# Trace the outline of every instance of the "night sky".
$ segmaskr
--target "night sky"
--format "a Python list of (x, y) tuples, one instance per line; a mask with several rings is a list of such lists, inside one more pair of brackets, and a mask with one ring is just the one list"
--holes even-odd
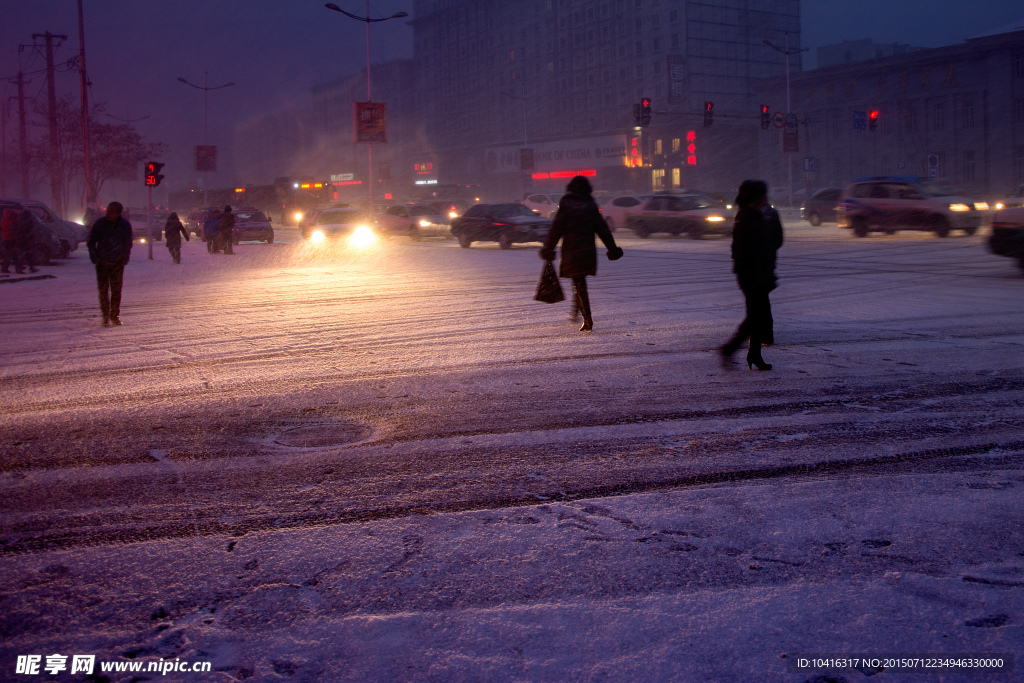
[[(176, 81), (179, 76), (201, 85), (207, 69), (211, 87), (231, 80), (237, 85), (210, 94), (209, 142), (221, 146), (222, 172), (211, 178), (212, 187), (246, 181), (244, 174), (234, 174), (229, 153), (235, 124), (261, 114), (308, 103), (310, 86), (359, 71), (365, 64), (365, 25), (328, 10), (317, 0), (176, 0), (156, 4), (131, 0), (85, 0), (87, 64), (92, 85), (91, 101), (107, 102), (109, 113), (124, 118), (150, 117), (135, 125), (150, 140), (168, 143), (166, 185), (178, 188), (189, 181), (192, 145), (201, 142), (203, 123), (203, 93)], [(1008, 0), (901, 0), (898, 4), (882, 0), (808, 0), (803, 3), (804, 46), (812, 47), (806, 66), (815, 64), (813, 48), (847, 39), (871, 38), (877, 42), (897, 42), (928, 47), (947, 45), (998, 28), (1024, 24), (1024, 11), (1019, 2)], [(45, 66), (41, 51), (18, 50), (18, 45), (32, 43), (32, 33), (51, 32), (70, 36), (55, 58), (59, 65), (78, 52), (76, 0), (0, 0), (0, 76), (13, 76), (20, 69), (33, 72)], [(372, 26), (373, 61), (412, 56), (412, 30), (406, 18)], [(382, 16), (401, 11), (412, 12), (412, 0), (379, 0), (371, 4), (371, 15)], [(58, 92), (77, 95), (78, 73), (59, 73)], [(45, 103), (44, 74), (33, 74), (27, 92)], [(14, 100), (9, 102), (8, 133), (12, 141), (17, 119)], [(352, 13), (365, 13), (365, 2), (336, 2)], [(17, 93), (15, 86), (4, 80), (4, 99)]]

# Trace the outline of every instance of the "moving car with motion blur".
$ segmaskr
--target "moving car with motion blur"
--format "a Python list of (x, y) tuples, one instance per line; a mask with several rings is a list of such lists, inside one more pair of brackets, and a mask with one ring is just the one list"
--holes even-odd
[(843, 192), (842, 188), (826, 188), (818, 191), (801, 205), (800, 214), (802, 219), (814, 226), (819, 226), (824, 222), (836, 222), (838, 203)]
[(532, 193), (527, 195), (522, 203), (529, 208), (537, 212), (543, 217), (553, 218), (558, 208), (561, 195), (537, 193)]
[(361, 210), (349, 207), (343, 208), (329, 208), (318, 211), (315, 216), (304, 221), (301, 230), (302, 237), (313, 244), (321, 244), (330, 242), (343, 243), (349, 246), (360, 247), (368, 246), (377, 240), (377, 235), (372, 227), (373, 221)]
[(998, 209), (993, 215), (992, 230), (988, 243), (989, 249), (995, 254), (1015, 259), (1022, 270), (1024, 270), (1024, 203), (1019, 207)]
[(441, 236), (451, 238), (450, 225), (450, 219), (444, 216), (432, 206), (424, 204), (407, 204), (393, 206), (387, 209), (377, 220), (377, 226), (385, 236), (406, 235), (415, 241), (427, 236)]
[[(16, 205), (18, 212), (26, 208), (41, 222), (44, 227), (57, 235), (59, 245), (57, 249), (51, 252), (50, 256), (61, 259), (67, 258), (71, 252), (77, 250), (80, 243), (87, 240), (88, 232), (82, 225), (62, 220), (45, 204), (38, 200), (18, 198), (2, 200), (8, 204)], [(85, 238), (81, 237), (81, 230), (85, 230)]]
[(866, 237), (870, 232), (879, 231), (890, 235), (899, 230), (913, 230), (934, 232), (937, 237), (947, 237), (951, 230), (958, 229), (972, 236), (981, 226), (989, 206), (984, 202), (976, 202), (955, 194), (953, 189), (936, 183), (927, 178), (911, 176), (875, 176), (857, 179), (843, 191), (838, 208), (837, 223), (840, 228), (851, 229), (856, 237)]
[(601, 205), (600, 210), (609, 228), (613, 232), (620, 227), (626, 227), (629, 216), (639, 214), (643, 209), (643, 205), (651, 194), (626, 194), (612, 199)]
[(1024, 207), (1024, 184), (1020, 184), (1015, 191), (1006, 197), (995, 200), (993, 208), (998, 211), (1004, 209)]
[(647, 199), (640, 212), (627, 218), (627, 225), (638, 237), (645, 238), (655, 233), (667, 233), (678, 236), (684, 233), (695, 240), (707, 234), (728, 234), (732, 228), (731, 222), (727, 220), (724, 212), (715, 206), (713, 201), (701, 194), (655, 194)]
[(451, 226), (451, 232), (458, 240), (461, 247), (468, 248), (476, 241), (496, 241), (502, 249), (510, 249), (514, 243), (543, 242), (546, 238), (552, 223), (550, 219), (542, 217), (536, 212), (521, 204), (515, 203), (502, 203), (500, 204), (478, 204), (469, 208), (463, 215), (453, 220)]
[(235, 223), (233, 233), (233, 243), (237, 244), (241, 241), (263, 241), (269, 244), (274, 242), (274, 231), (270, 219), (257, 209), (253, 207), (239, 207), (235, 212)]

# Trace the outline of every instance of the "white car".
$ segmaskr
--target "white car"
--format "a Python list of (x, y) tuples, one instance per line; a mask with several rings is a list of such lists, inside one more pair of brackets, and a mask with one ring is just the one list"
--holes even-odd
[(993, 208), (998, 211), (998, 210), (1024, 207), (1024, 183), (1018, 187), (1014, 193), (1002, 199), (996, 200)]
[(648, 198), (640, 213), (628, 217), (627, 225), (639, 238), (645, 238), (654, 233), (668, 233), (674, 235), (686, 234), (693, 239), (698, 239), (707, 234), (725, 235), (731, 233), (732, 225), (723, 211), (713, 205), (713, 201), (704, 194), (656, 194)]
[(540, 193), (533, 193), (526, 196), (522, 204), (537, 212), (543, 217), (553, 218), (557, 211), (561, 195), (552, 195)]
[(629, 216), (638, 215), (643, 209), (643, 205), (651, 195), (647, 194), (640, 195), (636, 194), (628, 194), (614, 198), (601, 206), (601, 212), (610, 230), (614, 232), (618, 228), (627, 226)]
[(448, 238), (452, 237), (450, 230), (450, 220), (444, 216), (432, 206), (423, 204), (398, 205), (388, 208), (377, 220), (377, 224), (383, 234), (388, 235), (406, 235), (415, 240), (420, 239), (425, 236), (443, 236)]

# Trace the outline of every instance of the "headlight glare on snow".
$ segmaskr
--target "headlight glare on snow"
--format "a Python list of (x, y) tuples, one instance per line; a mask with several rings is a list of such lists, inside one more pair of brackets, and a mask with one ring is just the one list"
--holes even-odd
[(431, 224), (431, 222), (425, 219), (421, 219), (419, 222), (420, 227), (429, 227)]
[(348, 239), (349, 245), (355, 248), (365, 249), (374, 245), (377, 240), (377, 236), (369, 226), (361, 225), (356, 228), (351, 234)]
[(315, 244), (319, 244), (325, 241), (326, 237), (325, 233), (321, 230), (317, 230), (312, 233), (310, 237), (310, 241)]

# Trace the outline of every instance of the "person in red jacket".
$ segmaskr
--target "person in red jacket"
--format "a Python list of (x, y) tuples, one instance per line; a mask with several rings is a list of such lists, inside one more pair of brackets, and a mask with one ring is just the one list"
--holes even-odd
[(17, 274), (24, 272), (20, 256), (20, 252), (16, 245), (15, 228), (16, 221), (18, 216), (17, 212), (11, 209), (5, 209), (3, 213), (2, 222), (0, 222), (0, 237), (2, 237), (2, 243), (3, 257), (1, 273), (10, 273), (9, 267), (13, 259)]

